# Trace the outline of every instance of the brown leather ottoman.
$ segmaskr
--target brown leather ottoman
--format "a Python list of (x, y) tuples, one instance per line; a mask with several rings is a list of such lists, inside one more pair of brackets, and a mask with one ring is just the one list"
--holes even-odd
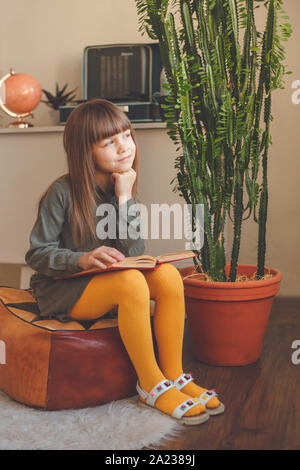
[(49, 410), (77, 408), (99, 405), (112, 401), (135, 395), (137, 376), (120, 337), (117, 325), (117, 318), (101, 319), (88, 328), (75, 321), (66, 323), (55, 320), (41, 320), (33, 322), (38, 316), (37, 303), (28, 290), (24, 290), (7, 287), (0, 287), (0, 389), (20, 403)]

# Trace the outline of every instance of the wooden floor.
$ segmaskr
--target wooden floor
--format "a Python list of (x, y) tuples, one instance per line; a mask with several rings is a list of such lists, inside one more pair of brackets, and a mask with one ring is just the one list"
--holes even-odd
[(249, 450), (300, 450), (300, 365), (294, 365), (291, 359), (292, 351), (291, 346), (294, 340), (300, 340), (300, 299), (275, 298), (264, 342), (261, 358), (252, 365), (240, 367), (219, 367), (209, 366), (199, 362), (194, 359), (187, 326), (185, 335), (184, 350), (184, 370), (192, 372), (195, 379), (199, 384), (208, 388), (215, 388), (226, 407), (224, 414), (210, 418), (208, 422), (198, 426), (186, 427), (180, 436), (168, 442), (163, 446), (155, 449), (180, 450)]

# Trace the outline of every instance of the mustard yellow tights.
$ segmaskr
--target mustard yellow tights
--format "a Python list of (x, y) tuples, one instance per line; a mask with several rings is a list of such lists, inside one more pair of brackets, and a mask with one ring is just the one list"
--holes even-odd
[[(183, 373), (182, 366), (182, 344), (183, 340), (185, 311), (183, 285), (181, 277), (177, 269), (171, 264), (165, 263), (153, 271), (143, 272), (133, 269), (103, 273), (93, 277), (70, 312), (71, 317), (78, 320), (97, 319), (118, 305), (118, 324), (120, 335), (138, 376), (140, 385), (147, 393), (159, 382), (165, 379), (174, 380)], [(191, 382), (180, 391), (175, 388), (170, 389), (157, 399), (155, 407), (170, 415), (180, 403), (189, 398), (199, 396), (206, 390)], [(153, 345), (150, 317), (150, 298), (155, 300), (155, 310), (153, 322), (153, 327), (158, 349), (159, 365), (156, 360)], [(205, 406), (197, 405), (184, 415), (191, 416), (205, 411)], [(214, 397), (205, 405), (211, 409), (219, 406), (218, 398)]]

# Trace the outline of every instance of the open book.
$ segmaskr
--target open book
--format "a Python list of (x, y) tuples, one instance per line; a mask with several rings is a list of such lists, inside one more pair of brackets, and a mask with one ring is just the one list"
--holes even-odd
[(102, 273), (119, 270), (133, 268), (140, 270), (151, 270), (155, 269), (158, 265), (162, 264), (195, 257), (196, 255), (193, 251), (188, 250), (180, 252), (166, 254), (155, 257), (148, 255), (143, 255), (131, 257), (127, 257), (120, 261), (114, 263), (110, 265), (105, 269), (98, 268), (94, 268), (78, 272), (71, 275), (60, 277), (54, 277), (54, 280), (67, 279), (86, 275)]

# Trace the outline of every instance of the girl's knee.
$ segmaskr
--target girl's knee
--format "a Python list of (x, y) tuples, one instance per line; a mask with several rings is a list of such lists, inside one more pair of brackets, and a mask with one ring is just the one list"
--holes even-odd
[(120, 290), (125, 293), (136, 298), (142, 298), (150, 301), (150, 294), (148, 285), (145, 278), (142, 273), (138, 270), (134, 269), (128, 269), (120, 272)]
[(173, 291), (183, 295), (184, 287), (182, 278), (178, 270), (173, 264), (169, 263), (164, 263), (157, 268), (156, 272), (158, 281), (161, 289), (165, 289)]

